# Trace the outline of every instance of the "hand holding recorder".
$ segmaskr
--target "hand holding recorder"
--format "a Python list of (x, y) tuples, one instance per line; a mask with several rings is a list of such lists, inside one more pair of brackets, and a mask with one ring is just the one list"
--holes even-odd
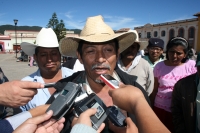
[(107, 85), (113, 89), (119, 88), (119, 81), (118, 81), (110, 75), (108, 74), (102, 74), (101, 76), (100, 74), (100, 79)]

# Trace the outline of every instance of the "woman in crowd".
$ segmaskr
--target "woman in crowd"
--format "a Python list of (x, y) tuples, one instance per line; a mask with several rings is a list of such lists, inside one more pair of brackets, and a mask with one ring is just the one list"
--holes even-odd
[(170, 107), (171, 107), (171, 101), (173, 89), (176, 82), (180, 79), (189, 75), (196, 73), (195, 61), (193, 60), (189, 60), (189, 55), (190, 49), (187, 40), (181, 37), (175, 37), (168, 41), (166, 52), (166, 60), (158, 63), (155, 67), (154, 70), (154, 75), (155, 79), (154, 88), (152, 95), (150, 97), (152, 102), (153, 108), (155, 112), (159, 118), (168, 129), (172, 132), (173, 132), (172, 115)]

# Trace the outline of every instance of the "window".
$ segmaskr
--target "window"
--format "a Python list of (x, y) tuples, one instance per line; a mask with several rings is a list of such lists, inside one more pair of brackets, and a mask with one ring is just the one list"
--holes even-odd
[(181, 27), (178, 31), (178, 36), (180, 37), (184, 37), (184, 29), (182, 28)]
[(161, 36), (164, 37), (165, 35), (165, 31), (163, 31), (165, 30), (161, 31)]
[(189, 45), (193, 48), (194, 48), (195, 40), (195, 28), (194, 27), (190, 27), (188, 30), (188, 39)]
[(170, 29), (169, 34), (169, 40), (174, 37), (175, 37), (174, 33), (174, 29)]
[(157, 37), (158, 36), (158, 32), (156, 31), (154, 31), (154, 37)]
[(141, 32), (140, 34), (139, 32), (139, 38), (143, 37), (142, 36)]
[(151, 38), (151, 32), (147, 32), (147, 38)]
[(189, 38), (194, 38), (195, 32), (195, 31), (194, 27), (190, 27), (188, 32), (189, 36)]

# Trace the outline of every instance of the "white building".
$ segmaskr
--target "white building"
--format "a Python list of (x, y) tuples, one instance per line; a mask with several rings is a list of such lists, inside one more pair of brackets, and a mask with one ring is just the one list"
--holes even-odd
[[(156, 24), (151, 24), (149, 23), (143, 26), (133, 28), (138, 32), (140, 40), (147, 40), (150, 38), (158, 38), (162, 39), (165, 43), (165, 48), (168, 41), (173, 37), (179, 36), (182, 37), (186, 38), (189, 42), (190, 46), (191, 46), (195, 49), (200, 50), (199, 48), (198, 39), (200, 39), (200, 36), (198, 27), (200, 26), (199, 23), (200, 22), (199, 18), (190, 18), (192, 19), (188, 19), (176, 21), (162, 23)], [(199, 16), (199, 13), (198, 13), (193, 16)]]
[(12, 52), (13, 51), (13, 47), (10, 42), (11, 42), (11, 40), (10, 36), (0, 35), (0, 51)]
[(18, 50), (22, 49), (20, 47), (21, 42), (25, 42), (34, 43), (36, 41), (36, 37), (39, 32), (40, 31), (28, 31), (16, 30), (16, 37), (15, 34), (15, 30), (5, 30), (4, 33), (5, 36), (9, 36), (11, 40), (10, 41), (9, 43), (10, 45), (8, 48), (6, 47), (8, 46), (4, 47), (8, 49), (5, 49), (6, 53), (8, 51), (13, 51), (11, 50), (15, 51), (17, 47), (17, 51)]
[[(0, 51), (2, 46), (2, 51), (7, 52), (15, 52), (17, 47), (17, 50), (20, 50), (21, 48), (20, 46), (21, 42), (25, 42), (34, 43), (36, 40), (37, 34), (38, 36), (39, 31), (34, 31), (16, 30), (16, 37), (15, 34), (15, 30), (5, 30), (3, 35), (0, 34)], [(78, 34), (74, 34), (74, 31), (67, 31), (66, 33), (66, 37), (71, 37), (78, 36)]]

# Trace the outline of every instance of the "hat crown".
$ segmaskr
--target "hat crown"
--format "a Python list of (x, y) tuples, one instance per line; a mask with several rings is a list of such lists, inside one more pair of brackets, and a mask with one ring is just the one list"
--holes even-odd
[(85, 36), (100, 35), (114, 35), (114, 31), (103, 21), (103, 17), (100, 15), (92, 17), (90, 17), (88, 18), (84, 27), (80, 34), (80, 36)]
[(116, 39), (118, 41), (119, 47), (119, 51), (121, 52), (123, 51), (131, 45), (132, 45), (136, 38), (136, 37), (135, 33), (131, 32), (129, 32), (119, 33), (115, 34), (111, 27), (107, 25), (104, 21), (102, 16), (101, 15), (97, 15), (99, 16), (89, 17), (87, 20), (83, 29), (78, 37), (68, 37), (61, 39), (59, 47), (60, 53), (65, 56), (76, 56), (77, 49), (80, 41), (84, 41), (93, 43), (93, 44), (97, 43), (101, 43), (109, 41)]
[(130, 29), (129, 31), (135, 33), (136, 37), (135, 42), (139, 42), (139, 39), (138, 32), (135, 30)]
[(164, 47), (164, 41), (162, 39), (158, 38), (150, 38), (148, 42), (148, 44), (149, 42), (148, 47), (159, 47), (163, 49)]
[(38, 34), (36, 40), (36, 45), (40, 46), (41, 47), (59, 47), (59, 46), (56, 34), (55, 33), (51, 28), (42, 28)]

